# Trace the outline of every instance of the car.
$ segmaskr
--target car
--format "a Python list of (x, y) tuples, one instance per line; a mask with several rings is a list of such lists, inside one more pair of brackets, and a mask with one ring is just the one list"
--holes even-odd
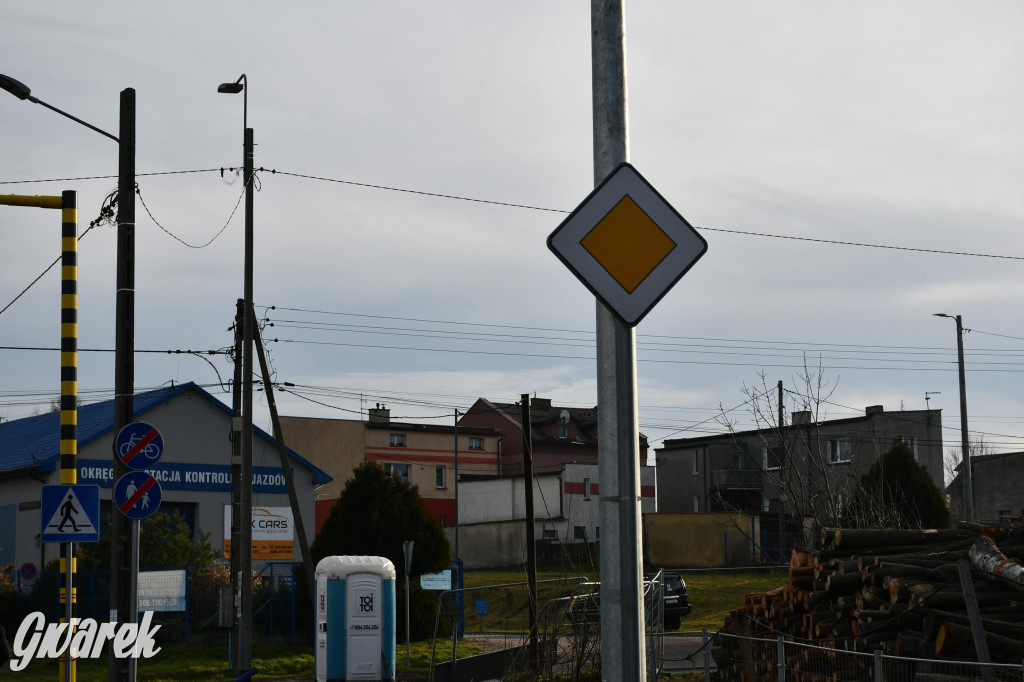
[[(682, 618), (690, 614), (692, 608), (688, 598), (687, 587), (679, 571), (664, 571), (661, 573), (664, 628), (668, 630), (676, 630), (680, 627)], [(600, 584), (588, 584), (586, 592), (575, 595), (570, 602), (565, 615), (575, 630), (600, 625)], [(654, 591), (657, 575), (644, 577), (645, 600)], [(649, 623), (652, 617), (648, 604), (646, 617)]]
[(677, 630), (681, 624), (681, 619), (691, 613), (692, 607), (689, 601), (687, 589), (684, 579), (678, 571), (662, 571), (664, 589), (663, 593), (664, 613), (664, 625), (666, 630)]

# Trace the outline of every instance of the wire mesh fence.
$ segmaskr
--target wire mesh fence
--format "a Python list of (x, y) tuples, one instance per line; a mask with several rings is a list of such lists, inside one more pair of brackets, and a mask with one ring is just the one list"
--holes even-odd
[[(545, 679), (568, 679), (579, 680), (600, 679), (601, 659), (601, 629), (600, 584), (587, 581), (582, 577), (538, 581), (537, 617), (536, 628), (532, 630), (530, 620), (530, 598), (527, 583), (521, 582), (445, 591), (439, 594), (435, 623), (435, 647), (451, 647), (460, 631), (467, 638), (485, 638), (510, 653), (502, 661), (502, 670), (495, 677), (506, 680)], [(664, 580), (660, 572), (644, 581), (644, 612), (648, 679), (655, 680), (661, 671), (664, 658)], [(443, 654), (435, 650), (432, 660), (432, 676), (435, 660), (450, 660), (450, 651)], [(459, 661), (458, 666), (468, 665)]]
[(755, 638), (723, 633), (709, 634), (705, 632), (666, 633), (662, 671), (677, 673), (692, 672), (692, 679), (703, 679), (709, 682), (749, 682), (753, 681), (804, 682), (864, 682), (1024, 682), (1024, 660), (1019, 664), (913, 658), (885, 655), (881, 651), (861, 652), (789, 641), (782, 637), (774, 639)]
[[(253, 572), (253, 628), (256, 635), (266, 638), (275, 637), (290, 639), (293, 643), (312, 641), (313, 606), (306, 591), (299, 564), (269, 562)], [(170, 569), (156, 573), (180, 573), (185, 587), (172, 601), (158, 593), (148, 603), (140, 587), (140, 611), (155, 610), (154, 623), (162, 626), (161, 637), (174, 641), (189, 639), (196, 634), (221, 631), (219, 615), (223, 604), (221, 592), (230, 581), (226, 566), (215, 564), (204, 570)], [(41, 612), (47, 622), (59, 622), (64, 613), (59, 597), (65, 576), (57, 571), (43, 570), (31, 581), (14, 580), (0, 585), (0, 624), (10, 633), (16, 632), (24, 618), (34, 612)], [(78, 570), (75, 576), (76, 617), (103, 622), (109, 618), (109, 572), (104, 570)], [(150, 571), (140, 572), (142, 581)]]

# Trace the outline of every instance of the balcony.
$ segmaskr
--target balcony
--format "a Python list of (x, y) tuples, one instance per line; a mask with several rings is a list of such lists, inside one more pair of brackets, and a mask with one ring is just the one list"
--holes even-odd
[(761, 472), (757, 469), (745, 469), (741, 470), (727, 469), (725, 470), (712, 470), (712, 476), (711, 487), (720, 491), (747, 490), (759, 490), (763, 488), (761, 480)]

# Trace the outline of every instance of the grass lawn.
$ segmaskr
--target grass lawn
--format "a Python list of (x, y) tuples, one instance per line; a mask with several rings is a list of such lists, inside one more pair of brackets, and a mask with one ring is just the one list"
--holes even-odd
[[(218, 637), (193, 637), (190, 644), (165, 644), (155, 657), (138, 661), (137, 678), (149, 682), (172, 682), (176, 680), (208, 680), (229, 679), (228, 651), (226, 639)], [(292, 646), (287, 643), (270, 643), (257, 640), (253, 646), (252, 664), (259, 670), (257, 679), (280, 678), (313, 679), (316, 670), (312, 646)], [(396, 653), (396, 666), (399, 672), (410, 670), (425, 673), (429, 670), (432, 642), (413, 642), (410, 647), (411, 668), (406, 669), (406, 651), (404, 643), (399, 643)], [(35, 660), (22, 672), (3, 675), (29, 682), (52, 682), (58, 679), (58, 662), (51, 660)], [(79, 660), (76, 667), (76, 679), (80, 682), (104, 682), (108, 679), (107, 658)], [(434, 652), (435, 662), (443, 662), (451, 659), (451, 640), (438, 640)], [(468, 642), (458, 642), (457, 657), (462, 658), (479, 654), (481, 648)]]
[[(769, 590), (787, 582), (787, 571), (781, 569), (775, 572), (729, 570), (717, 572), (682, 572), (693, 609), (690, 615), (683, 618), (681, 629), (718, 631), (730, 611), (743, 603), (742, 594)], [(466, 632), (476, 629), (480, 619), (475, 610), (474, 599), (488, 598), (487, 615), (483, 617), (483, 628), (489, 631), (522, 631), (525, 627), (525, 587), (466, 592)], [(467, 571), (465, 582), (466, 588), (525, 581), (525, 572), (510, 569)], [(561, 579), (561, 583), (541, 584), (538, 589), (541, 605), (557, 593), (567, 594), (575, 583), (562, 570), (548, 569), (538, 571), (538, 580)], [(599, 569), (589, 567), (584, 576), (595, 581), (599, 579)]]
[(729, 612), (742, 604), (745, 593), (766, 591), (780, 586), (786, 583), (788, 576), (783, 568), (774, 573), (726, 571), (714, 573), (682, 573), (687, 586), (688, 596), (693, 609), (690, 615), (682, 619), (681, 630), (692, 631), (706, 628), (713, 633), (722, 627)]

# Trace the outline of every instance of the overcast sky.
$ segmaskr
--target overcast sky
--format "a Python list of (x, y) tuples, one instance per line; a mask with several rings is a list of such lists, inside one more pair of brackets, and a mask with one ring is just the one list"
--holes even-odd
[[(120, 90), (137, 91), (137, 201), (136, 345), (139, 350), (215, 350), (230, 347), (235, 301), (242, 293), (243, 240), (242, 181), (229, 169), (241, 165), (243, 97), (217, 93), (217, 84), (248, 74), (248, 124), (255, 130), (258, 193), (255, 198), (255, 298), (278, 381), (298, 385), (278, 399), (285, 414), (347, 418), (380, 401), (406, 421), (446, 418), (481, 396), (509, 402), (528, 392), (565, 405), (592, 406), (595, 401), (594, 298), (546, 248), (545, 238), (593, 188), (589, 5), (585, 2), (316, 2), (286, 9), (278, 2), (58, 2), (9, 4), (0, 27), (0, 72), (24, 82), (37, 97), (116, 135)], [(720, 430), (713, 415), (744, 403), (743, 386), (786, 381), (786, 410), (800, 409), (800, 367), (821, 365), (831, 393), (822, 417), (851, 416), (869, 405), (911, 409), (942, 408), (945, 444), (960, 443), (955, 325), (931, 313), (964, 315), (969, 427), (995, 451), (1024, 449), (1024, 321), (1020, 304), (1024, 272), (1024, 91), (1018, 85), (1024, 54), (1024, 6), (1015, 2), (629, 2), (627, 4), (630, 161), (710, 243), (708, 253), (637, 327), (640, 428), (653, 441)], [(81, 232), (116, 185), (117, 145), (46, 108), (0, 93), (0, 194), (78, 194)], [(0, 308), (6, 306), (60, 254), (58, 212), (0, 206)], [(116, 229), (100, 225), (80, 240), (80, 348), (113, 349)], [(53, 351), (4, 350), (0, 350), (0, 417), (9, 420), (44, 410), (59, 391), (59, 357)], [(55, 347), (59, 341), (59, 271), (56, 267), (0, 315), (0, 346)], [(141, 352), (136, 359), (136, 390), (195, 380), (229, 403), (218, 382), (231, 376), (229, 360)], [(82, 352), (79, 391), (88, 400), (113, 396), (113, 353)], [(750, 417), (742, 407), (729, 415), (746, 427)], [(1006, 258), (929, 253), (917, 250), (966, 252)], [(270, 430), (262, 405), (256, 423)], [(871, 244), (883, 249), (804, 240)]]

